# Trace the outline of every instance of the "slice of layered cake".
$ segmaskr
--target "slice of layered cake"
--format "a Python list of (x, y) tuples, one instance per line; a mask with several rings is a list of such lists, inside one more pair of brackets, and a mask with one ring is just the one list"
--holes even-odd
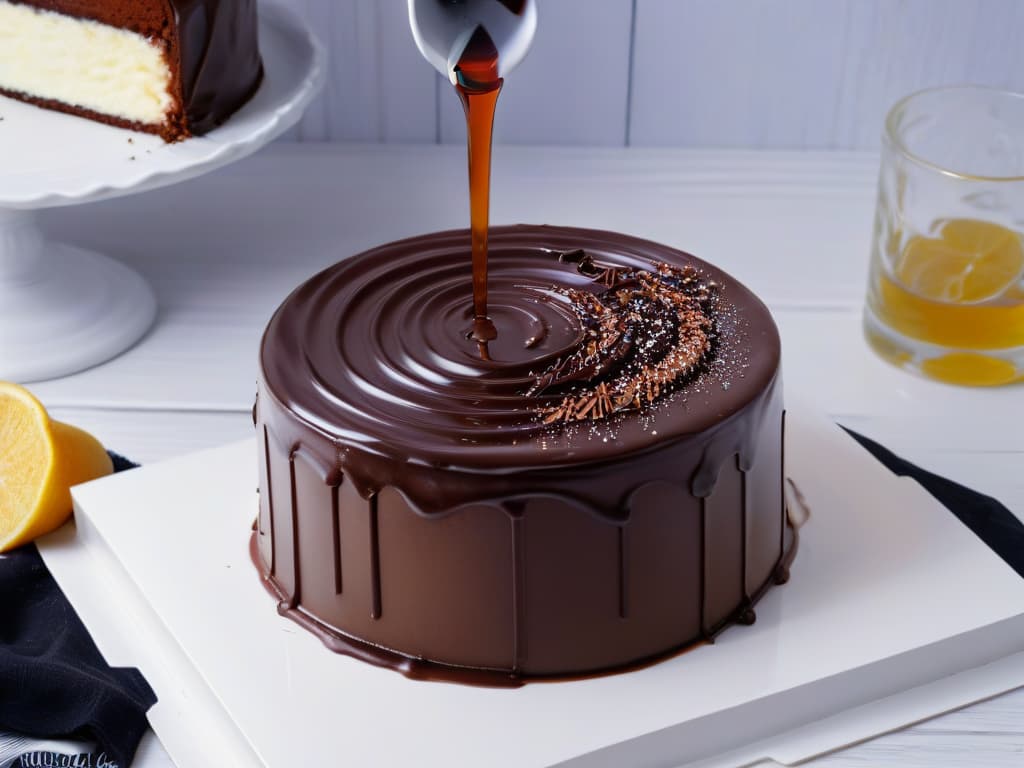
[(222, 123), (253, 95), (263, 78), (258, 44), (255, 0), (0, 0), (0, 94), (112, 125), (157, 134), (169, 142), (208, 132)]

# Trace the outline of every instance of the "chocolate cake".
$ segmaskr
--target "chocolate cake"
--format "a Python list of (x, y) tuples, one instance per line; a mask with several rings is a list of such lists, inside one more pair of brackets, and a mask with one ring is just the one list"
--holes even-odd
[(606, 232), (556, 227), (492, 227), (489, 248), (490, 315), (498, 337), (485, 343), (474, 339), (468, 231), (445, 232), (392, 243), (342, 261), (302, 284), (277, 310), (262, 340), (255, 421), (258, 430), (260, 507), (251, 543), (253, 559), (283, 613), (317, 634), (331, 648), (414, 676), (503, 685), (544, 677), (601, 673), (646, 663), (711, 638), (730, 623), (754, 621), (754, 603), (771, 584), (784, 581), (794, 542), (785, 522), (782, 480), (783, 409), (778, 332), (764, 304), (730, 276), (692, 256), (648, 241)]
[(256, 0), (0, 0), (0, 94), (112, 125), (158, 134), (168, 142), (205, 133), (221, 124), (254, 94), (262, 79), (262, 65), (258, 47)]

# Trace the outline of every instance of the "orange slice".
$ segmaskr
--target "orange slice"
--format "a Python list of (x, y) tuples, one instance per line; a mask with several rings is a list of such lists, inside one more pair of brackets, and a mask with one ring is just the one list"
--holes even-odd
[(111, 460), (102, 445), (91, 435), (73, 426), (51, 420), (42, 404), (27, 390), (17, 385), (0, 381), (0, 552), (9, 551), (59, 527), (73, 511), (69, 487), (113, 472)]
[(935, 301), (957, 304), (974, 304), (996, 298), (1016, 285), (1024, 272), (1024, 248), (1017, 233), (998, 224), (974, 219), (952, 219), (944, 223), (937, 237), (914, 236), (907, 244), (896, 267), (896, 276), (902, 284), (919, 296)]

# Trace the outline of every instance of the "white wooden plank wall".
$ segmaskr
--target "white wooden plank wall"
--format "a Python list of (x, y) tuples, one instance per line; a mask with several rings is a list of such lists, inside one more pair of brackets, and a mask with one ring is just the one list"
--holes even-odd
[[(623, 146), (626, 141), (630, 59), (631, 0), (538, 0), (538, 11), (541, 17), (532, 51), (506, 81), (499, 102), (495, 128), (495, 141), (508, 143)], [(441, 122), (441, 142), (465, 142), (465, 119), (454, 89), (442, 82), (438, 106)]]
[(276, 0), (302, 13), (329, 51), (329, 72), (327, 86), (289, 138), (305, 141), (348, 140), (384, 142), (435, 142), (438, 135), (436, 124), (436, 77), (417, 51), (408, 26), (406, 6), (404, 0)]
[(1015, 0), (637, 0), (630, 140), (637, 145), (656, 145), (802, 148), (871, 148), (877, 145), (886, 108), (908, 92), (933, 85), (974, 82), (1024, 91), (1024, 3)]
[[(885, 109), (902, 95), (930, 85), (972, 82), (1024, 91), (1024, 0), (539, 0), (540, 26), (532, 52), (508, 81), (500, 102), (496, 136), (503, 143), (817, 149), (876, 147)], [(328, 88), (290, 138), (298, 140), (458, 143), (464, 139), (461, 110), (454, 92), (417, 53), (408, 28), (405, 0), (262, 0), (287, 4), (307, 17), (331, 51), (331, 74)]]

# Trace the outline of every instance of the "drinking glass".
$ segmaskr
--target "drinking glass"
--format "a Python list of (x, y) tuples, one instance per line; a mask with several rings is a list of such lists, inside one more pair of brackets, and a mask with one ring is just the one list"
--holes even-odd
[(888, 114), (885, 126), (864, 326), (868, 342), (884, 358), (900, 366), (948, 383), (979, 386), (1007, 384), (1024, 380), (1024, 106), (1024, 94), (972, 86), (935, 88), (913, 94), (898, 102)]

